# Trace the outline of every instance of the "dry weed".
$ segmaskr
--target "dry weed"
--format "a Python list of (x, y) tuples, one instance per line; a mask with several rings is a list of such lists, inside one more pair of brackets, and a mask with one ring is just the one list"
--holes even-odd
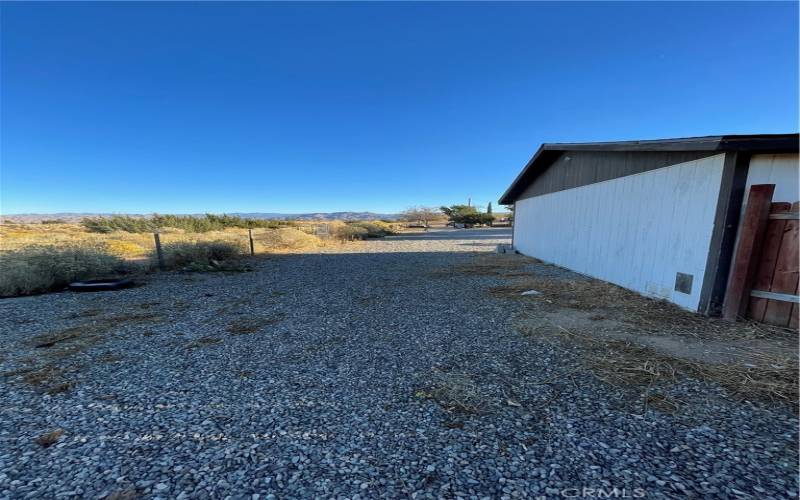
[(489, 254), (474, 257), (471, 262), (435, 270), (428, 274), (432, 277), (450, 277), (458, 274), (462, 274), (482, 276), (510, 276), (517, 275), (525, 266), (539, 261), (535, 259), (517, 254)]
[(222, 342), (222, 339), (216, 337), (206, 336), (207, 337), (202, 337), (193, 341), (187, 345), (187, 349), (193, 349), (218, 344)]
[[(21, 382), (43, 389), (47, 393), (53, 395), (68, 391), (76, 384), (68, 378), (69, 374), (80, 370), (82, 367), (70, 361), (74, 355), (82, 353), (106, 340), (109, 333), (128, 323), (136, 324), (160, 320), (162, 316), (147, 312), (133, 312), (99, 317), (88, 323), (59, 330), (43, 333), (33, 336), (26, 342), (35, 352), (35, 356), (19, 360), (25, 366), (3, 373), (2, 377), (12, 377), (21, 376)], [(122, 360), (121, 356), (109, 353), (94, 358), (96, 362), (108, 363)]]
[(35, 439), (35, 442), (41, 446), (46, 448), (56, 443), (65, 432), (61, 429), (55, 429), (55, 430), (42, 434)]
[(280, 314), (280, 315), (265, 317), (252, 317), (239, 319), (234, 321), (228, 325), (227, 330), (231, 335), (242, 335), (255, 333), (264, 328), (270, 325), (276, 324), (283, 320), (284, 315)]
[(128, 489), (117, 490), (111, 493), (103, 499), (105, 500), (134, 500), (140, 496), (135, 488), (126, 488)]
[(45, 390), (46, 394), (51, 395), (55, 395), (63, 393), (68, 391), (74, 386), (74, 382), (61, 382), (50, 387)]
[(417, 397), (433, 400), (448, 412), (476, 414), (485, 410), (488, 405), (488, 400), (479, 387), (470, 376), (460, 373), (445, 372), (440, 370), (433, 370), (425, 387), (416, 392)]
[(798, 396), (798, 382), (797, 359), (755, 351), (747, 353), (747, 363), (719, 363), (695, 361), (664, 354), (652, 348), (630, 342), (593, 336), (587, 333), (570, 331), (563, 328), (541, 325), (518, 325), (518, 329), (528, 335), (536, 335), (545, 340), (553, 342), (565, 342), (570, 347), (580, 349), (579, 358), (583, 366), (597, 378), (616, 387), (645, 389), (645, 402), (650, 395), (649, 389), (659, 384), (673, 382), (681, 376), (717, 384), (725, 388), (736, 399), (778, 401), (797, 406)]

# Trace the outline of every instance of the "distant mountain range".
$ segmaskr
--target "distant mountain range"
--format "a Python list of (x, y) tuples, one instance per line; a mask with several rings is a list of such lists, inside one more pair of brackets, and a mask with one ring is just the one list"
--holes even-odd
[[(269, 213), (254, 212), (250, 213), (231, 213), (227, 215), (234, 215), (250, 219), (293, 220), (343, 220), (348, 221), (371, 220), (395, 220), (399, 219), (399, 214), (384, 214), (369, 212), (344, 212), (288, 214), (282, 213)], [(3, 215), (1, 220), (22, 223), (36, 223), (46, 220), (58, 220), (66, 222), (78, 222), (85, 218), (108, 217), (112, 215), (128, 215), (134, 217), (148, 217), (148, 214), (121, 214), (99, 213), (50, 213), (48, 214), (19, 214)], [(201, 216), (205, 214), (188, 214), (186, 215)]]

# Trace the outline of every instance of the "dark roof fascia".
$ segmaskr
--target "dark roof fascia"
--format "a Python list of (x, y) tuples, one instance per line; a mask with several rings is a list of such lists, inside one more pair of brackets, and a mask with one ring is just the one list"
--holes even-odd
[(797, 134), (787, 134), (738, 135), (714, 136), (657, 140), (606, 142), (584, 143), (546, 143), (541, 146), (499, 200), (499, 204), (508, 205), (513, 204), (518, 195), (545, 169), (562, 153), (568, 151), (631, 151), (654, 152), (685, 151), (743, 151), (753, 153), (786, 153), (797, 152), (800, 147)]

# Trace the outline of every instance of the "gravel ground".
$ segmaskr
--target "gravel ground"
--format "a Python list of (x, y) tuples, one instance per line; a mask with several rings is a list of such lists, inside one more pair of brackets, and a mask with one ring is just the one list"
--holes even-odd
[[(652, 412), (638, 417), (625, 403), (627, 395), (582, 373), (568, 354), (515, 332), (511, 322), (522, 303), (499, 299), (484, 292), (497, 277), (457, 274), (443, 279), (436, 271), (471, 260), (476, 251), (492, 251), (496, 243), (507, 241), (508, 230), (443, 231), (371, 241), (349, 252), (294, 255), (260, 259), (253, 272), (234, 274), (166, 274), (149, 277), (144, 287), (102, 294), (62, 293), (0, 301), (1, 371), (47, 365), (39, 386), (24, 382), (27, 373), (0, 378), (0, 498), (106, 497), (219, 498), (536, 497), (548, 498), (596, 496), (599, 489), (618, 496), (797, 498), (797, 417), (786, 407), (729, 401), (720, 389), (689, 380), (675, 390), (702, 403), (683, 415)], [(50, 347), (33, 347), (32, 337), (57, 332), (66, 338)], [(43, 432), (64, 430), (50, 447), (36, 442)]]

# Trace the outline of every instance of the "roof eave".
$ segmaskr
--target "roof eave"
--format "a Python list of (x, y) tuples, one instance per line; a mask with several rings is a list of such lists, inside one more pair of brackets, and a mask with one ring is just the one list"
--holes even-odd
[(739, 135), (727, 136), (713, 136), (659, 140), (582, 143), (543, 143), (534, 155), (500, 198), (499, 203), (505, 205), (512, 205), (527, 186), (520, 187), (520, 183), (528, 177), (544, 152), (553, 152), (555, 157), (566, 151), (638, 151), (642, 152), (697, 151), (744, 151), (752, 153), (785, 153), (798, 152), (800, 145), (798, 140), (799, 134), (786, 134)]

